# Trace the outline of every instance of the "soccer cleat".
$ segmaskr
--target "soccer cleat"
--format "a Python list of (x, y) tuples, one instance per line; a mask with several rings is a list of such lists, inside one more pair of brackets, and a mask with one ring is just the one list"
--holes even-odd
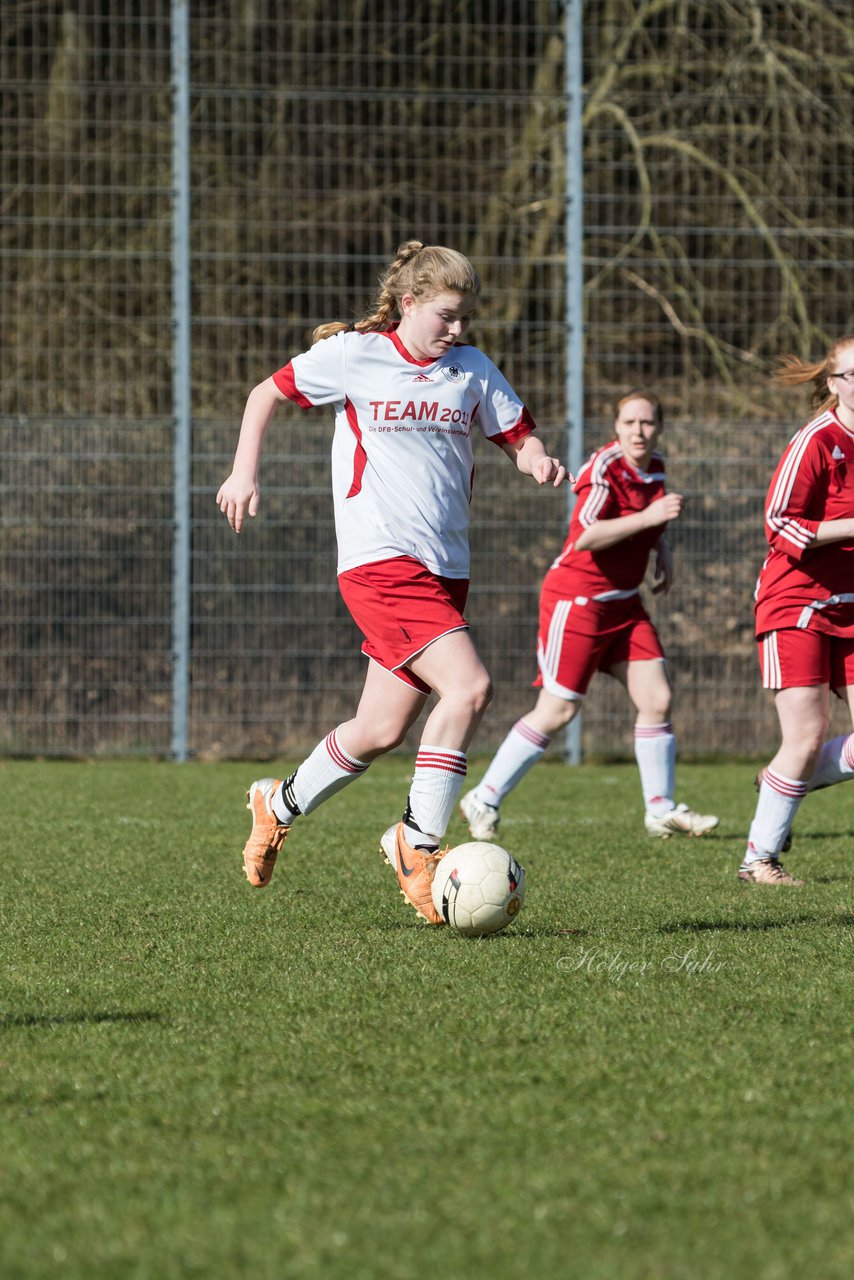
[(801, 887), (805, 882), (790, 875), (777, 858), (764, 858), (755, 860), (748, 864), (742, 864), (738, 871), (738, 878), (743, 881), (756, 884)]
[(278, 853), (291, 828), (281, 824), (272, 810), (271, 801), (273, 795), (281, 784), (281, 779), (267, 778), (253, 782), (247, 792), (247, 807), (253, 815), (252, 831), (243, 851), (243, 860), (246, 877), (254, 887), (265, 887), (271, 879)]
[(432, 881), (438, 863), (448, 849), (431, 852), (411, 846), (406, 840), (403, 829), (403, 823), (399, 822), (388, 829), (381, 837), (380, 850), (397, 873), (400, 890), (404, 897), (420, 916), (430, 924), (440, 925), (445, 922), (435, 907), (432, 898)]
[[(786, 834), (780, 852), (787, 853), (792, 849), (792, 837), (791, 828)], [(754, 779), (754, 786), (757, 792), (760, 791), (765, 772), (765, 768), (760, 768)]]
[(680, 804), (661, 816), (655, 816), (647, 812), (643, 818), (647, 834), (652, 837), (666, 839), (675, 833), (690, 836), (700, 836), (714, 829), (719, 823), (718, 817), (711, 815), (702, 815), (692, 811), (686, 804)]
[(498, 808), (480, 801), (474, 789), (467, 793), (460, 799), (459, 806), (462, 815), (469, 828), (471, 836), (477, 840), (492, 841), (497, 834), (500, 823), (500, 813)]

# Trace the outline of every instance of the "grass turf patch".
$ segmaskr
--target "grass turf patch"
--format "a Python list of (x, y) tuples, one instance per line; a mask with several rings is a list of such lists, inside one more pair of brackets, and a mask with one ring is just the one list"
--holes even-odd
[[(568, 1276), (588, 1278), (849, 1276), (854, 1268), (848, 1122), (851, 1103), (852, 786), (827, 789), (804, 802), (787, 864), (809, 881), (802, 891), (744, 886), (735, 876), (755, 798), (747, 764), (683, 766), (679, 798), (723, 816), (719, 830), (701, 840), (651, 841), (643, 831), (635, 767), (540, 765), (505, 804), (501, 839), (527, 868), (529, 897), (516, 923), (498, 937), (472, 941), (419, 923), (377, 852), (378, 836), (403, 807), (412, 761), (392, 756), (293, 830), (269, 890), (252, 891), (242, 878), (239, 855), (250, 821), (241, 804), (253, 765), (7, 762), (1, 766), (0, 1096), (3, 1127), (0, 1275), (15, 1277), (277, 1277)], [(468, 835), (457, 817), (448, 835), (456, 843)]]

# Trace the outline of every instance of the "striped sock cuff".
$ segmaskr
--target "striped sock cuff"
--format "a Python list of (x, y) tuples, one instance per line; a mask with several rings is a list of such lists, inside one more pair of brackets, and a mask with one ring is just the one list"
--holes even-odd
[(641, 740), (674, 735), (672, 722), (668, 722), (657, 725), (647, 726), (641, 726), (635, 725), (634, 730), (634, 737)]
[(841, 757), (844, 764), (848, 769), (854, 771), (854, 733), (847, 737), (843, 745), (841, 753)]
[(423, 745), (418, 750), (415, 765), (415, 769), (430, 769), (457, 775), (464, 778), (467, 771), (467, 758), (465, 752)]
[(329, 733), (325, 741), (327, 751), (334, 764), (340, 769), (353, 774), (362, 774), (370, 765), (355, 758), (345, 751), (338, 740), (338, 730), (336, 729)]
[(801, 798), (807, 794), (807, 782), (803, 781), (790, 779), (776, 773), (766, 767), (764, 773), (762, 785), (767, 786), (781, 795), (791, 798)]
[(523, 719), (519, 719), (513, 726), (513, 731), (536, 748), (542, 750), (546, 750), (552, 739), (536, 730)]

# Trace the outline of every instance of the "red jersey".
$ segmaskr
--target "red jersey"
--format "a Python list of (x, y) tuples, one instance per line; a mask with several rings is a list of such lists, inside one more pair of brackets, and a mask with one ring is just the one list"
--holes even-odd
[(663, 458), (656, 451), (650, 456), (649, 471), (640, 471), (626, 459), (619, 443), (615, 440), (596, 451), (582, 468), (574, 485), (577, 498), (563, 550), (550, 567), (543, 585), (567, 598), (581, 596), (593, 599), (614, 599), (636, 594), (645, 575), (650, 552), (665, 531), (665, 524), (643, 530), (602, 551), (575, 550), (575, 543), (583, 531), (598, 521), (622, 517), (642, 511), (665, 493), (665, 473)]
[(833, 635), (854, 636), (854, 541), (815, 545), (816, 530), (821, 522), (854, 517), (854, 434), (845, 428), (833, 410), (827, 410), (798, 431), (789, 442), (771, 481), (765, 507), (765, 533), (771, 549), (760, 571), (755, 593), (756, 635), (784, 628), (807, 628)]

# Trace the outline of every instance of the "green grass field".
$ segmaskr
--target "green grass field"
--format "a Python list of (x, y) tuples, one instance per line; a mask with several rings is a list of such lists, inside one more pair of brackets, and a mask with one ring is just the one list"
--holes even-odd
[[(734, 877), (754, 802), (751, 764), (682, 766), (679, 797), (722, 815), (719, 831), (701, 841), (652, 842), (643, 833), (634, 767), (540, 765), (506, 804), (502, 838), (527, 868), (529, 897), (517, 923), (495, 939), (471, 940), (420, 925), (376, 850), (379, 833), (401, 810), (412, 760), (392, 757), (294, 829), (269, 890), (252, 891), (241, 877), (239, 852), (249, 827), (242, 790), (265, 766), (7, 762), (0, 765), (2, 956), (0, 998), (0, 1277), (229, 1278), (543, 1277), (564, 1279), (850, 1277), (854, 1272), (854, 1191), (851, 1174), (854, 786), (823, 791), (804, 802), (787, 866), (809, 879), (802, 891), (746, 887)], [(466, 838), (458, 818), (448, 836)]]

